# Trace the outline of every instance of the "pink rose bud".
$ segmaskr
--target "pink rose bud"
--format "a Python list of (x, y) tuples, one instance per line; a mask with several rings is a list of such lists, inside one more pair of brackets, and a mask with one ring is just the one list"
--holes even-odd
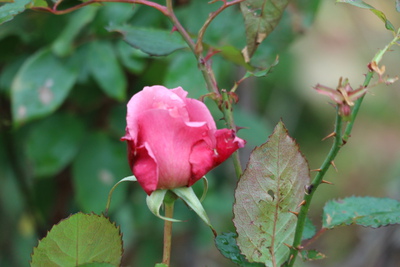
[(189, 94), (180, 87), (170, 90), (162, 86), (144, 87), (144, 89), (132, 97), (127, 106), (127, 120), (126, 135), (120, 139), (128, 142), (128, 158), (131, 169), (137, 180), (148, 195), (158, 189), (171, 189), (186, 186), (191, 186), (212, 169), (224, 161), (234, 152), (245, 145), (245, 141), (237, 137), (234, 131), (229, 129), (217, 130), (212, 116), (205, 104), (197, 100), (185, 97)]

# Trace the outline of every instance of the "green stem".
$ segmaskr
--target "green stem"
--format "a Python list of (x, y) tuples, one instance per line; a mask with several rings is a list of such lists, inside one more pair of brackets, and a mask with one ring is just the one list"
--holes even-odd
[[(292, 247), (290, 249), (290, 254), (288, 260), (285, 265), (287, 267), (292, 267), (294, 264), (297, 257), (297, 254), (301, 244), (305, 222), (312, 199), (315, 192), (319, 185), (323, 182), (323, 178), (342, 146), (345, 145), (349, 138), (356, 118), (363, 100), (364, 96), (357, 100), (354, 106), (349, 120), (343, 134), (342, 132), (343, 122), (337, 107), (336, 114), (336, 119), (334, 135), (335, 137), (334, 142), (327, 156), (308, 189), (304, 197), (304, 203), (301, 207), (298, 217), (298, 221), (296, 226), (295, 235)], [(374, 62), (379, 63), (385, 53), (389, 50), (391, 46), (395, 45), (400, 38), (400, 28), (398, 33), (390, 43), (383, 49), (378, 51), (378, 52), (371, 61)], [(367, 88), (372, 78), (374, 73), (371, 69), (367, 74), (364, 81), (363, 86)]]
[[(231, 100), (227, 91), (223, 89), (221, 92), (222, 101), (222, 105), (221, 109), (224, 114), (224, 116), (229, 128), (234, 130), (236, 133), (236, 127), (233, 116), (232, 98)], [(242, 169), (240, 160), (239, 153), (240, 152), (236, 151), (232, 154), (232, 157), (234, 165), (235, 172), (238, 179), (241, 177), (242, 173)]]
[(302, 238), (305, 222), (312, 199), (315, 192), (317, 188), (322, 182), (323, 178), (339, 151), (343, 144), (341, 133), (342, 133), (342, 127), (343, 123), (342, 118), (339, 114), (339, 111), (337, 107), (336, 111), (335, 136), (334, 142), (318, 173), (307, 190), (308, 190), (304, 197), (304, 205), (302, 205), (298, 216), (298, 222), (297, 222), (293, 244), (290, 250), (290, 259), (286, 266), (293, 266), (294, 262), (295, 262), (299, 246), (301, 245)]
[[(172, 235), (172, 221), (165, 220), (164, 223), (164, 235), (163, 254), (163, 258), (162, 263), (168, 266), (170, 266), (171, 251)], [(165, 217), (169, 218), (173, 218), (174, 207), (174, 203), (176, 199), (176, 196), (169, 191), (168, 191), (166, 196), (165, 197), (164, 201), (165, 213)]]
[[(223, 113), (229, 128), (236, 131), (236, 126), (234, 122), (232, 110), (233, 109), (231, 100), (226, 90), (219, 90), (215, 76), (211, 66), (211, 61), (204, 58), (202, 49), (197, 46), (202, 43), (202, 37), (208, 25), (215, 17), (218, 14), (227, 7), (241, 2), (243, 0), (237, 0), (226, 3), (220, 8), (216, 12), (212, 13), (200, 31), (201, 34), (198, 39), (196, 45), (188, 33), (181, 24), (175, 15), (173, 8), (172, 0), (167, 0), (166, 5), (168, 12), (168, 17), (174, 25), (177, 30), (181, 35), (195, 56), (198, 63), (198, 67), (202, 74), (207, 86), (208, 91), (216, 94), (218, 100), (222, 100), (223, 104), (219, 107)], [(238, 150), (232, 154), (235, 171), (238, 178), (242, 175), (242, 170)]]

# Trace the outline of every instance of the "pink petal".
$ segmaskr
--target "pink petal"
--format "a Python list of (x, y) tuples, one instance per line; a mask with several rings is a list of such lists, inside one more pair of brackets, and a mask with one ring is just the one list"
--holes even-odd
[(128, 110), (127, 113), (127, 127), (131, 139), (135, 141), (138, 133), (137, 116), (141, 113), (151, 109), (164, 109), (169, 111), (172, 116), (179, 117), (189, 120), (184, 101), (177, 94), (170, 90), (162, 86), (153, 86), (151, 87), (146, 87), (141, 91), (134, 95), (130, 100), (127, 105)]
[(193, 146), (190, 156), (189, 160), (191, 165), (191, 177), (188, 186), (190, 186), (200, 179), (213, 168), (215, 167), (216, 154), (212, 147), (206, 140), (201, 140)]
[(205, 104), (199, 100), (187, 98), (185, 101), (189, 115), (190, 122), (191, 121), (197, 121), (206, 122), (210, 130), (214, 130), (216, 129), (216, 125), (214, 120), (209, 110)]
[(191, 174), (191, 168), (189, 160), (190, 153), (194, 145), (208, 136), (208, 126), (204, 123), (198, 125), (192, 126), (180, 118), (172, 117), (167, 110), (160, 110), (149, 110), (141, 114), (138, 118), (138, 124), (140, 129), (138, 139), (140, 143), (144, 142), (148, 143), (150, 148), (154, 155), (157, 163), (158, 171), (159, 175), (157, 189), (169, 189), (188, 185)]
[(148, 144), (146, 142), (144, 145), (136, 149), (135, 155), (132, 161), (130, 162), (134, 163), (131, 165), (133, 174), (136, 176), (137, 180), (146, 193), (149, 195), (155, 190), (157, 189), (158, 179), (159, 175), (158, 172), (157, 163), (155, 158)]
[(233, 130), (227, 129), (216, 130), (215, 136), (217, 141), (216, 150), (217, 154), (216, 163), (215, 167), (224, 161), (234, 152), (239, 148), (245, 147), (246, 141), (236, 136)]

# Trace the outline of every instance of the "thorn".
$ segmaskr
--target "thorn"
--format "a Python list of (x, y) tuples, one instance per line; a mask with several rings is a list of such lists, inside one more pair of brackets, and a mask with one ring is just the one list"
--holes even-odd
[(293, 261), (291, 260), (295, 257), (293, 256), (295, 255), (291, 254), (289, 260), (289, 261)]
[(293, 249), (293, 246), (290, 245), (286, 243), (283, 243), (284, 245), (291, 249)]
[(334, 184), (330, 182), (325, 180), (322, 180), (321, 183), (330, 184), (328, 185), (332, 185)]
[(329, 138), (337, 136), (336, 135), (335, 131), (334, 133), (333, 131), (332, 133), (323, 138), (321, 141), (323, 141)]
[(173, 26), (170, 33), (172, 34), (174, 32), (179, 30), (175, 27), (177, 26)]
[(300, 245), (295, 248), (298, 250), (303, 250), (304, 248), (304, 247)]
[(237, 132), (242, 129), (248, 129), (248, 127), (246, 127), (236, 126), (236, 132)]
[(306, 201), (304, 200), (296, 207), (300, 207), (306, 204)]
[(319, 172), (323, 170), (321, 169), (318, 168), (318, 169), (309, 170), (312, 172)]
[(298, 216), (299, 213), (297, 212), (291, 211), (289, 210), (288, 212), (293, 214), (297, 216)]
[(333, 167), (337, 173), (338, 171), (338, 170), (333, 160), (330, 162)]

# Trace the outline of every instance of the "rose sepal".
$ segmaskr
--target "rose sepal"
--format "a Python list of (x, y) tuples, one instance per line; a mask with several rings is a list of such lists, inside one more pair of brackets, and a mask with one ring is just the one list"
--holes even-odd
[(163, 216), (160, 213), (160, 209), (164, 201), (174, 201), (173, 197), (174, 198), (176, 199), (176, 195), (175, 197), (172, 192), (167, 192), (170, 190), (161, 189), (153, 191), (150, 195), (147, 196), (146, 201), (148, 207), (151, 212), (156, 216), (164, 220), (170, 221), (173, 222), (181, 222), (183, 221), (171, 218), (170, 218)]
[(133, 176), (128, 176), (122, 179), (115, 184), (110, 191), (108, 197), (106, 207), (104, 214), (107, 216), (110, 205), (113, 192), (118, 185), (123, 182), (128, 181), (135, 182), (137, 181), (136, 177), (132, 175)]
[(216, 232), (212, 226), (210, 221), (200, 201), (193, 190), (192, 187), (178, 187), (180, 188), (175, 188), (170, 190), (174, 193), (186, 203), (189, 207), (193, 209), (200, 218), (210, 227), (213, 232), (213, 233), (216, 237)]

